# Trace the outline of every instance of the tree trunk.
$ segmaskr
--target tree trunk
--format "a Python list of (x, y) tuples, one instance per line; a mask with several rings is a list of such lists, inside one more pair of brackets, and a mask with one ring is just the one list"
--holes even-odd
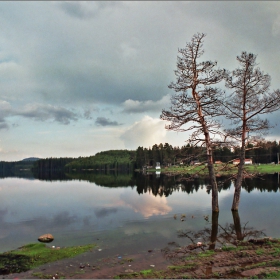
[(234, 211), (238, 211), (238, 206), (239, 208), (241, 190), (243, 178), (243, 172), (245, 161), (245, 155), (246, 149), (245, 145), (246, 133), (246, 119), (245, 121), (246, 116), (245, 109), (244, 110), (244, 116), (242, 132), (242, 142), (240, 154), (240, 160), (238, 168), (237, 178), (235, 184), (235, 189), (233, 201), (231, 210)]
[(217, 238), (218, 230), (218, 222), (219, 212), (212, 212), (212, 223), (211, 236), (211, 240), (210, 240), (211, 242), (209, 246), (209, 250), (214, 250), (215, 248)]
[(215, 173), (213, 159), (213, 153), (212, 149), (210, 136), (209, 131), (206, 124), (205, 118), (203, 114), (201, 104), (199, 100), (199, 98), (196, 92), (194, 90), (193, 92), (193, 96), (197, 103), (198, 108), (197, 111), (200, 118), (200, 122), (202, 126), (205, 138), (205, 142), (207, 151), (207, 162), (209, 174), (209, 178), (211, 183), (212, 191), (212, 211), (215, 212), (219, 212), (218, 197), (218, 190)]
[(211, 164), (208, 163), (209, 176), (210, 178), (212, 189), (212, 211), (215, 212), (219, 212), (218, 197), (218, 189), (215, 175), (213, 163)]
[(244, 238), (243, 233), (242, 235), (241, 224), (240, 219), (238, 211), (232, 211), (232, 214), (235, 228), (236, 232), (237, 240), (238, 240), (242, 241)]
[(219, 212), (218, 195), (218, 188), (215, 173), (213, 161), (213, 156), (211, 144), (210, 140), (209, 133), (205, 133), (205, 137), (207, 150), (207, 158), (208, 164), (209, 178), (211, 183), (212, 191), (212, 211), (215, 212)]

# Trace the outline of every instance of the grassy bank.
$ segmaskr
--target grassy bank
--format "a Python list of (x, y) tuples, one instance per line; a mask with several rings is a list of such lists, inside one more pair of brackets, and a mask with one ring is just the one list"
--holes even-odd
[(68, 247), (64, 248), (52, 248), (48, 247), (44, 244), (40, 243), (35, 243), (33, 244), (29, 244), (14, 250), (0, 254), (0, 274), (16, 273), (26, 271), (44, 264), (67, 258), (71, 258), (90, 250), (96, 246), (92, 244), (81, 246)]
[[(182, 174), (187, 174), (192, 175), (197, 174), (202, 175), (206, 175), (208, 174), (208, 170), (206, 165), (197, 165), (195, 166), (174, 166), (162, 168), (161, 167), (160, 172), (166, 174), (175, 174), (173, 175)], [(247, 165), (245, 166), (245, 170), (249, 173), (265, 174), (274, 173), (280, 172), (280, 163), (279, 165), (275, 164), (261, 164), (259, 165)], [(215, 164), (215, 170), (217, 175), (222, 175), (220, 176), (228, 175), (232, 175), (237, 173), (237, 166), (232, 164)], [(149, 169), (146, 171), (152, 172), (159, 171), (159, 170), (153, 169)]]

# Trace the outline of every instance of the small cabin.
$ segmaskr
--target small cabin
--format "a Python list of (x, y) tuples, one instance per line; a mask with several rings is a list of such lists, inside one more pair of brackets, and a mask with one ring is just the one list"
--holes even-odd
[[(252, 164), (252, 159), (245, 159), (244, 165), (245, 164)], [(240, 159), (235, 159), (234, 161), (233, 159), (233, 164), (237, 165), (238, 164), (240, 163)]]
[(200, 165), (200, 162), (197, 160), (193, 160), (195, 161), (191, 161), (190, 165)]
[(161, 169), (160, 164), (160, 162), (156, 162), (156, 169)]

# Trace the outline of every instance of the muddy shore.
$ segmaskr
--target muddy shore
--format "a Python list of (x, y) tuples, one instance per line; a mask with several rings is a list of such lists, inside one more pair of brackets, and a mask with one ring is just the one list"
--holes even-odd
[(205, 246), (190, 245), (183, 248), (179, 247), (171, 242), (167, 247), (160, 250), (152, 250), (145, 252), (134, 254), (126, 254), (121, 256), (110, 250), (99, 251), (98, 249), (83, 254), (71, 259), (66, 259), (52, 263), (43, 265), (35, 269), (26, 272), (1, 275), (3, 279), (55, 279), (111, 279), (115, 278), (128, 279), (144, 279), (173, 278), (177, 279), (188, 278), (193, 279), (234, 278), (238, 279), (245, 278), (275, 278), (279, 278), (280, 264), (280, 241), (277, 239), (266, 238), (264, 239), (253, 239), (237, 243), (236, 246), (231, 246), (210, 250)]

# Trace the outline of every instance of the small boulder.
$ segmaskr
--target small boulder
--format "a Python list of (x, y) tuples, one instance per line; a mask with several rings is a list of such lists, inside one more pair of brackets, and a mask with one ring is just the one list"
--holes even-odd
[(54, 239), (53, 235), (49, 234), (45, 234), (41, 236), (38, 238), (38, 241), (46, 243), (52, 242)]

